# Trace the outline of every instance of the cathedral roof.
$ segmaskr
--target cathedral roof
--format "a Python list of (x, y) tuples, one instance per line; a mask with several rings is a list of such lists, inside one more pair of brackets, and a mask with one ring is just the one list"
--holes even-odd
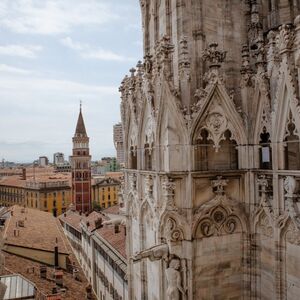
[(84, 122), (82, 114), (81, 106), (80, 105), (80, 110), (79, 114), (76, 128), (75, 132), (75, 136), (87, 136), (87, 135)]

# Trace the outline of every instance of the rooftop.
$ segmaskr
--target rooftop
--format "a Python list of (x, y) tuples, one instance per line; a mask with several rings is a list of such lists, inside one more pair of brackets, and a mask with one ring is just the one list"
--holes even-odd
[[(12, 216), (6, 221), (4, 232), (5, 243), (20, 246), (44, 250), (53, 251), (55, 243), (57, 242), (58, 248), (60, 253), (69, 253), (66, 244), (66, 239), (60, 228), (59, 221), (50, 213), (28, 208), (24, 208), (16, 205), (12, 207)], [(19, 229), (19, 236), (14, 236), (14, 230)], [(24, 227), (19, 226), (19, 221), (24, 222)]]
[(115, 233), (114, 225), (103, 225), (103, 227), (96, 229), (96, 225), (95, 222), (100, 218), (102, 218), (102, 221), (107, 221), (112, 220), (109, 215), (113, 214), (117, 215), (119, 210), (119, 206), (117, 205), (99, 212), (94, 211), (87, 216), (82, 214), (81, 216), (78, 212), (70, 210), (58, 217), (61, 221), (68, 224), (74, 228), (81, 232), (81, 226), (84, 225), (89, 232), (95, 232), (102, 238), (123, 257), (126, 258), (126, 234), (125, 236), (126, 228), (124, 225), (119, 225), (119, 232)]

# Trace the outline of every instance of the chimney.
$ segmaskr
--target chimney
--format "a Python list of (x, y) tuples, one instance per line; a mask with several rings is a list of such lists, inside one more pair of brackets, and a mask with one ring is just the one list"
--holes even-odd
[(22, 168), (22, 180), (26, 180), (26, 168)]
[(56, 237), (56, 243), (54, 249), (54, 266), (57, 267), (59, 266), (59, 260), (58, 245), (58, 240)]
[(47, 279), (47, 266), (45, 265), (41, 265), (40, 268), (40, 278)]
[(114, 227), (114, 232), (115, 234), (120, 232), (119, 224), (115, 224)]
[(96, 220), (95, 221), (95, 228), (98, 229), (103, 227), (102, 222), (102, 218), (101, 217)]

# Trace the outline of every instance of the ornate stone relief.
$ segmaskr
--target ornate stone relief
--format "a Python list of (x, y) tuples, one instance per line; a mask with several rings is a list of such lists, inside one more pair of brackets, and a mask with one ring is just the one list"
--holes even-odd
[(209, 48), (205, 49), (202, 56), (203, 61), (208, 63), (209, 67), (209, 71), (204, 74), (204, 79), (207, 83), (209, 87), (210, 86), (214, 84), (218, 81), (222, 82), (223, 80), (219, 72), (221, 65), (225, 60), (226, 56), (226, 51), (221, 51), (217, 50), (218, 45), (217, 43), (213, 43), (209, 45)]
[(154, 198), (153, 200), (153, 186), (154, 184), (153, 179), (151, 175), (146, 175), (144, 179), (144, 188), (145, 198), (149, 199), (153, 202)]
[(167, 242), (178, 242), (183, 240), (184, 238), (183, 231), (179, 228), (177, 223), (173, 218), (169, 217), (166, 222), (164, 234), (165, 239), (166, 237)]
[(162, 187), (162, 192), (164, 201), (163, 202), (163, 208), (162, 210), (163, 212), (167, 210), (175, 210), (177, 209), (175, 205), (175, 193), (176, 183), (170, 178), (166, 176), (163, 178)]
[(276, 42), (279, 52), (280, 55), (284, 55), (288, 53), (286, 52), (289, 52), (292, 46), (293, 40), (293, 35), (291, 31), (291, 26), (286, 24), (279, 26), (279, 34), (277, 35)]
[(288, 228), (287, 232), (286, 233), (286, 241), (292, 244), (299, 245), (300, 245), (300, 231), (298, 227), (293, 223), (291, 223)]
[(225, 208), (220, 205), (212, 209), (208, 212), (206, 214), (203, 218), (201, 218), (198, 224), (196, 234), (196, 238), (210, 237), (211, 236), (218, 235), (231, 234), (235, 232), (241, 232), (241, 226), (239, 220), (236, 215), (229, 213)]
[(195, 238), (199, 238), (210, 237), (216, 235), (232, 234), (233, 233), (242, 231), (241, 223), (238, 217), (237, 218), (239, 212), (235, 213), (235, 209), (239, 209), (239, 206), (233, 207), (230, 203), (234, 202), (226, 196), (224, 189), (228, 182), (228, 180), (224, 179), (220, 176), (215, 180), (212, 180), (212, 184), (213, 190), (216, 195), (216, 197), (207, 203), (201, 206), (195, 211), (196, 219)]
[[(233, 134), (233, 130), (230, 130), (232, 128), (231, 127), (228, 120), (225, 116), (225, 114), (221, 106), (217, 104), (213, 104), (210, 109), (202, 127), (201, 128), (200, 133), (202, 129), (206, 129), (208, 132), (208, 140), (212, 141), (214, 145), (212, 146), (214, 147), (216, 152), (219, 150), (221, 141), (226, 139), (225, 134), (226, 130), (229, 129), (232, 134), (230, 139), (234, 140), (235, 138)], [(200, 134), (199, 138), (202, 139), (202, 137)]]
[(263, 213), (260, 218), (258, 225), (260, 229), (262, 234), (265, 236), (270, 237), (268, 238), (273, 238), (274, 234), (274, 231), (272, 223), (270, 223), (270, 220), (268, 216), (264, 213)]
[(187, 38), (183, 36), (179, 43), (180, 47), (179, 54), (179, 71), (181, 75), (181, 76), (185, 76), (189, 81), (190, 77), (190, 64), (188, 48), (188, 45)]

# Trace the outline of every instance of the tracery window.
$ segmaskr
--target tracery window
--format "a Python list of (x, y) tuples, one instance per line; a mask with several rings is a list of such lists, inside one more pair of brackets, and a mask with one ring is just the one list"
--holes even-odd
[(238, 154), (237, 145), (236, 141), (232, 139), (232, 135), (230, 131), (226, 130), (222, 139), (217, 147), (215, 146), (213, 142), (210, 138), (207, 130), (203, 129), (200, 134), (197, 140), (194, 148), (195, 158), (195, 168), (197, 171), (218, 170), (233, 170), (238, 168)]

